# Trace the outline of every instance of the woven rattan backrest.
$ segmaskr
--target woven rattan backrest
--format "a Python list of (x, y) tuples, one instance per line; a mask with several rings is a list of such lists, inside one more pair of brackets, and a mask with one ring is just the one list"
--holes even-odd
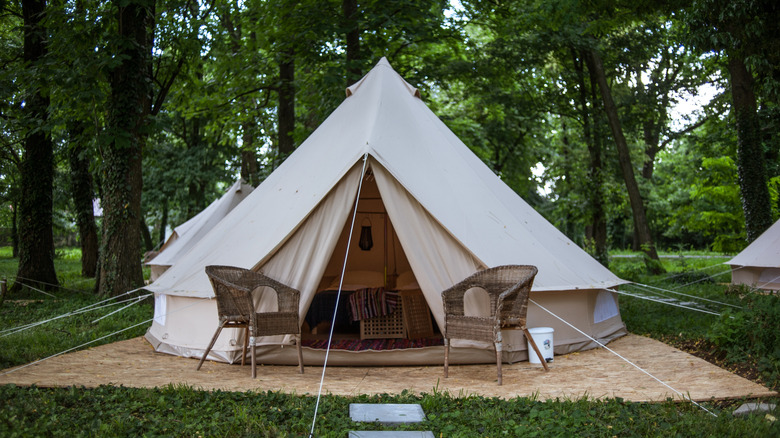
[(527, 309), (527, 299), (537, 270), (536, 266), (524, 265), (505, 265), (480, 271), (468, 277), (442, 293), (446, 314), (457, 315), (464, 315), (464, 295), (469, 289), (476, 288), (484, 289), (489, 295), (491, 314), (502, 320), (525, 320)]
[(229, 266), (217, 266), (213, 265), (205, 268), (215, 292), (220, 319), (224, 316), (236, 317), (243, 314), (248, 318), (255, 310), (251, 292), (260, 287), (268, 287), (274, 289), (277, 297), (278, 311), (287, 313), (298, 312), (300, 293), (296, 290), (260, 273), (242, 268)]
[(240, 280), (243, 273), (241, 268), (222, 266), (207, 266), (205, 270), (214, 290), (217, 304), (217, 308), (220, 320), (243, 321), (249, 321), (251, 315), (254, 311), (254, 306), (251, 297), (250, 290), (239, 286)]
[(514, 285), (511, 286), (501, 294), (498, 300), (498, 304), (499, 308), (498, 312), (499, 318), (503, 321), (511, 321), (514, 323), (520, 323), (524, 326), (526, 321), (528, 300), (533, 282), (538, 269), (534, 266), (522, 265), (508, 266), (502, 273), (506, 278), (507, 282), (514, 282)]

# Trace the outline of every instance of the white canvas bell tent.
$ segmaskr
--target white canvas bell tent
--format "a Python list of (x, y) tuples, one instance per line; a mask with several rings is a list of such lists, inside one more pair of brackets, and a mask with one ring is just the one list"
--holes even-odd
[[(208, 265), (229, 265), (258, 270), (301, 291), (300, 316), (304, 321), (318, 292), (338, 286), (345, 254), (347, 262), (343, 290), (373, 285), (371, 281), (385, 282), (389, 273), (398, 273), (397, 286), (421, 289), (437, 327), (444, 327), (440, 292), (480, 269), (507, 264), (531, 264), (539, 267), (530, 298), (603, 343), (627, 333), (619, 314), (616, 294), (606, 289), (625, 283), (592, 258), (534, 210), (495, 175), (424, 105), (417, 90), (401, 78), (384, 58), (362, 80), (347, 89), (347, 98), (275, 172), (148, 288), (156, 295), (155, 320), (145, 336), (157, 351), (199, 359), (217, 327), (218, 317), (212, 289), (203, 268)], [(401, 350), (356, 352), (331, 349), (329, 364), (402, 364), (443, 363), (443, 346)], [(595, 343), (530, 303), (527, 325), (554, 327), (554, 347), (558, 354), (594, 347)], [(491, 363), (496, 360), (492, 345), (453, 341), (452, 363)], [(258, 360), (262, 363), (296, 363), (295, 348), (284, 348), (275, 344), (294, 342), (290, 337), (258, 340)], [(225, 330), (211, 351), (210, 359), (234, 362), (240, 359), (243, 339), (240, 330)], [(504, 358), (510, 361), (526, 359), (526, 343), (519, 332), (505, 333)], [(358, 247), (361, 227), (371, 224), (375, 245), (367, 252)], [(324, 351), (304, 348), (305, 363), (323, 363)], [(466, 305), (476, 314), (485, 310), (485, 302), (475, 294)], [(346, 243), (357, 201), (357, 214), (352, 241)]]
[(146, 264), (150, 267), (150, 278), (154, 281), (166, 270), (176, 262), (176, 260), (188, 251), (220, 221), (253, 191), (253, 187), (239, 178), (226, 192), (223, 196), (213, 202), (199, 213), (187, 221), (175, 228), (173, 232), (162, 246), (158, 254)]
[(743, 284), (760, 289), (776, 291), (780, 290), (780, 220), (775, 223), (742, 251), (727, 263), (731, 266), (732, 276), (732, 284)]

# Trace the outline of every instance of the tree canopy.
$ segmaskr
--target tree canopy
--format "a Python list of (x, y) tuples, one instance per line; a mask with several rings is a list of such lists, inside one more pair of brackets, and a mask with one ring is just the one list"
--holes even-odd
[[(607, 250), (633, 248), (654, 255), (656, 249), (708, 249), (731, 252), (740, 250), (780, 216), (780, 176), (778, 98), (780, 87), (780, 6), (770, 0), (649, 2), (432, 0), (366, 1), (212, 0), (126, 0), (106, 3), (90, 0), (8, 0), (0, 5), (0, 240), (21, 250), (20, 276), (56, 285), (50, 261), (56, 245), (71, 243), (76, 233), (85, 255), (83, 274), (99, 275), (98, 292), (111, 295), (139, 285), (141, 253), (157, 249), (171, 229), (198, 213), (239, 177), (257, 186), (343, 101), (343, 88), (360, 78), (383, 56), (411, 83), (418, 87), (426, 103), (497, 175), (567, 235), (607, 265)], [(103, 217), (93, 216), (93, 198), (101, 201)]]

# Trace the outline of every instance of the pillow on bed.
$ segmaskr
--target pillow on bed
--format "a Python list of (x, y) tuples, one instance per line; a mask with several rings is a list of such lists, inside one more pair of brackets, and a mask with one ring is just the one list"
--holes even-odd
[(396, 290), (412, 290), (421, 289), (412, 271), (406, 271), (398, 276), (396, 283)]
[[(384, 286), (384, 277), (382, 273), (370, 271), (347, 271), (344, 276), (344, 281), (342, 286), (342, 290), (355, 290), (367, 288), (374, 288)], [(328, 287), (329, 290), (338, 290), (340, 279), (338, 275)]]

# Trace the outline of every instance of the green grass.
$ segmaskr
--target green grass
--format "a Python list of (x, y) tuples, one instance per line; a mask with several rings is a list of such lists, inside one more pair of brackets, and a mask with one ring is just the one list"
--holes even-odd
[[(0, 388), (0, 436), (236, 436), (291, 437), (307, 436), (311, 426), (316, 398), (312, 396), (271, 392), (237, 392), (203, 391), (184, 386), (145, 389), (105, 386), (89, 389), (80, 387), (60, 388), (21, 387), (6, 385)], [(389, 430), (375, 424), (355, 424), (349, 418), (349, 403), (420, 403), (426, 414), (425, 422), (412, 426), (397, 426), (393, 430), (431, 430), (436, 437), (564, 436), (780, 436), (780, 422), (771, 420), (780, 413), (776, 410), (769, 416), (732, 417), (730, 413), (739, 403), (707, 403), (705, 407), (719, 415), (715, 417), (689, 403), (668, 401), (661, 403), (631, 403), (616, 398), (600, 401), (587, 399), (542, 401), (526, 397), (507, 400), (442, 393), (433, 388), (429, 394), (363, 395), (353, 397), (323, 396), (318, 412), (315, 437), (345, 437), (350, 430)], [(0, 337), (0, 368), (27, 363), (85, 343), (151, 318), (151, 304), (143, 303), (95, 323), (91, 321), (117, 308), (106, 309), (49, 323), (14, 335)], [(61, 250), (55, 262), (59, 278), (64, 288), (50, 297), (28, 290), (10, 297), (0, 308), (0, 331), (52, 317), (99, 301), (92, 293), (95, 280), (81, 279), (78, 252)], [(692, 339), (701, 339), (718, 318), (621, 295), (621, 312), (630, 331), (659, 338), (681, 336)], [(614, 258), (611, 267), (622, 278), (667, 289), (678, 288), (685, 293), (738, 303), (740, 298), (725, 293), (728, 277), (709, 282), (686, 283), (702, 278), (700, 268), (723, 262), (715, 259), (664, 259), (668, 271), (687, 273), (678, 277), (644, 275), (642, 260), (637, 258)], [(13, 279), (17, 265), (8, 248), (0, 248), (0, 275)], [(91, 345), (139, 336), (147, 329), (148, 323), (135, 328)]]
[[(597, 437), (630, 436), (716, 436), (721, 437), (778, 436), (780, 425), (761, 416), (733, 417), (725, 410), (714, 408), (719, 417), (714, 417), (690, 404), (669, 402), (659, 403), (630, 403), (617, 399), (602, 401), (582, 400), (559, 400), (543, 402), (528, 398), (501, 399), (471, 396), (457, 397), (433, 391), (429, 394), (363, 395), (353, 397), (323, 396), (318, 411), (314, 437), (344, 437), (352, 430), (431, 430), (435, 436), (454, 437), (586, 436)], [(0, 436), (19, 436), (231, 436), (298, 437), (307, 436), (311, 428), (316, 397), (273, 392), (243, 392), (202, 391), (183, 386), (146, 389), (103, 386), (95, 389), (73, 388), (20, 388), (10, 385), (0, 388), (0, 397), (6, 404), (0, 411)], [(386, 427), (376, 424), (354, 423), (349, 417), (349, 403), (420, 403), (427, 418), (420, 424)]]
[[(94, 296), (94, 279), (81, 277), (80, 255), (78, 250), (58, 250), (55, 265), (58, 278), (62, 287), (46, 294), (27, 288), (6, 297), (0, 308), (0, 369), (32, 362), (60, 352), (81, 346), (90, 347), (143, 335), (149, 324), (140, 324), (152, 317), (153, 308), (147, 299), (111, 316), (105, 316), (131, 303), (121, 303), (117, 300), (105, 303), (104, 307), (76, 315), (62, 318), (25, 330), (15, 330), (26, 325), (44, 321), (100, 303), (104, 299)], [(11, 258), (10, 248), (4, 247), (0, 249), (0, 277), (8, 278), (9, 288), (15, 277), (18, 261)], [(113, 336), (107, 336), (137, 324), (141, 325)], [(144, 291), (122, 298), (126, 300), (142, 295)]]
[[(730, 257), (716, 258), (682, 257), (662, 258), (662, 264), (667, 272), (661, 275), (648, 275), (645, 271), (644, 263), (641, 257), (629, 258), (611, 258), (610, 267), (617, 276), (637, 284), (622, 286), (621, 290), (631, 293), (637, 293), (660, 298), (673, 298), (683, 302), (691, 301), (706, 304), (706, 309), (718, 313), (730, 307), (690, 298), (680, 294), (690, 295), (741, 307), (742, 304), (738, 296), (726, 295), (727, 287), (726, 283), (730, 282), (729, 266), (723, 264)], [(695, 339), (704, 337), (709, 327), (718, 320), (717, 316), (632, 297), (625, 295), (619, 297), (621, 314), (629, 330), (634, 333), (661, 339), (671, 336), (680, 337), (684, 339)]]

